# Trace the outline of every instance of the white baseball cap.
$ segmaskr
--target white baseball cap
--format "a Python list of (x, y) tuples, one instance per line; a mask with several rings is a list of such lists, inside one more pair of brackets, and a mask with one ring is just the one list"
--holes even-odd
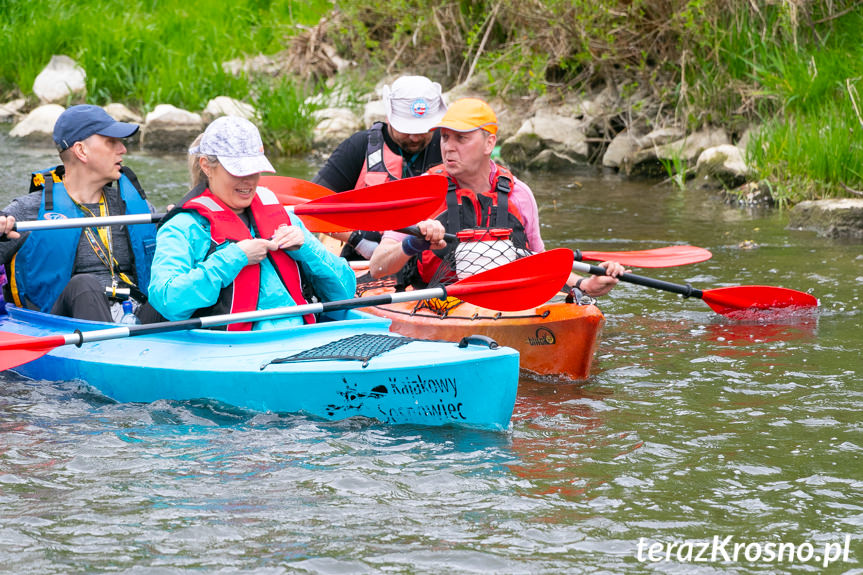
[(396, 131), (408, 134), (423, 134), (431, 130), (442, 118), (447, 108), (443, 100), (440, 84), (432, 81), (423, 76), (402, 76), (395, 80), (391, 86), (385, 85), (382, 91), (388, 122)]
[(240, 177), (263, 172), (276, 172), (264, 153), (264, 148), (260, 134), (257, 128), (253, 123), (246, 119), (234, 116), (223, 116), (211, 122), (204, 132), (199, 145), (189, 148), (189, 154), (194, 155), (198, 154), (217, 157), (222, 166), (233, 176)]

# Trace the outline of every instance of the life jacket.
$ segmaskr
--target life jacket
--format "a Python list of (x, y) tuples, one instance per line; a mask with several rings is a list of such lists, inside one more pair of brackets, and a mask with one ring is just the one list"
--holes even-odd
[[(210, 254), (218, 246), (228, 241), (235, 242), (252, 238), (251, 232), (243, 220), (202, 184), (191, 193), (193, 197), (182, 204), (182, 210), (197, 212), (209, 221), (212, 244)], [(260, 264), (245, 266), (231, 284), (221, 290), (218, 300), (213, 306), (195, 311), (195, 316), (216, 315), (254, 311), (257, 307), (260, 285)], [(250, 208), (254, 228), (259, 238), (270, 238), (281, 225), (292, 225), (289, 217), (275, 194), (266, 188), (258, 187)], [(268, 252), (268, 258), (296, 304), (301, 305), (307, 303), (303, 295), (302, 284), (299, 267), (296, 262), (282, 250)], [(251, 322), (228, 324), (227, 331), (248, 331), (253, 326)], [(307, 324), (315, 323), (314, 314), (307, 314), (302, 317)]]
[[(447, 233), (456, 234), (462, 230), (499, 228), (512, 230), (510, 238), (517, 248), (527, 249), (527, 239), (521, 214), (517, 207), (509, 201), (509, 195), (512, 190), (514, 178), (511, 172), (503, 166), (497, 166), (497, 171), (489, 191), (477, 193), (470, 189), (458, 188), (455, 180), (447, 174), (443, 166), (436, 166), (426, 173), (431, 174), (438, 174), (446, 176), (449, 182), (446, 198), (446, 209), (435, 218), (442, 223)], [(451, 245), (442, 250), (432, 251), (424, 251), (416, 261), (416, 267), (422, 282), (428, 284), (437, 270), (442, 260), (455, 246)]]
[[(9, 270), (9, 286), (15, 305), (22, 307), (34, 307), (43, 312), (49, 313), (57, 299), (72, 277), (82, 228), (31, 231), (13, 258)], [(64, 169), (62, 165), (42, 172), (34, 172), (31, 177), (30, 192), (42, 194), (38, 220), (87, 217), (69, 196), (63, 183)], [(137, 286), (142, 295), (146, 296), (150, 278), (150, 270), (155, 249), (155, 224), (135, 224), (126, 227), (134, 260)], [(125, 214), (150, 214), (150, 209), (145, 195), (132, 170), (123, 166), (118, 184), (120, 196), (125, 205)]]
[(401, 155), (391, 150), (385, 143), (383, 132), (385, 124), (377, 121), (368, 131), (368, 141), (365, 162), (355, 185), (355, 189), (376, 185), (402, 178), (404, 160)]
[[(367, 132), (367, 147), (365, 160), (354, 189), (358, 189), (401, 179), (403, 172), (404, 159), (401, 155), (393, 151), (386, 145), (383, 133), (386, 124), (377, 121)], [(358, 231), (352, 235), (350, 240), (342, 248), (340, 256), (349, 260), (365, 260), (367, 259), (355, 250), (356, 244), (363, 239), (376, 243), (380, 242), (382, 234), (378, 232)]]

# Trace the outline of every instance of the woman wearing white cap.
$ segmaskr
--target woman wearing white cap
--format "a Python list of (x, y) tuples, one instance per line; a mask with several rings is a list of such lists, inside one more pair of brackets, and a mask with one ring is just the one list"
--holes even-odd
[[(261, 172), (276, 172), (265, 156), (259, 132), (249, 120), (227, 116), (212, 122), (201, 137), (199, 144), (188, 151), (197, 158), (200, 183), (179, 202), (160, 224), (152, 273), (150, 299), (153, 306), (169, 320), (305, 304), (310, 289), (322, 302), (353, 297), (355, 290), (355, 276), (345, 261), (329, 253), (293, 214), (288, 215), (272, 191), (257, 186)], [(228, 325), (229, 330), (266, 329), (279, 326), (314, 322), (314, 316), (306, 316)]]

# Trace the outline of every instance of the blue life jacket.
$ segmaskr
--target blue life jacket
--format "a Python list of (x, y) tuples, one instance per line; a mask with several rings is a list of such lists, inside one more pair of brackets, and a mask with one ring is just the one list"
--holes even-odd
[[(82, 228), (31, 231), (11, 262), (8, 277), (15, 305), (22, 307), (36, 308), (43, 312), (49, 313), (57, 299), (73, 275), (74, 266)], [(38, 220), (87, 217), (69, 196), (62, 182), (62, 165), (53, 169), (34, 173), (30, 192), (41, 192), (42, 196)], [(135, 224), (126, 227), (133, 254), (138, 289), (146, 296), (150, 278), (150, 270), (155, 249), (155, 224)], [(118, 183), (120, 196), (125, 204), (125, 214), (150, 214), (150, 208), (133, 172), (124, 165)]]

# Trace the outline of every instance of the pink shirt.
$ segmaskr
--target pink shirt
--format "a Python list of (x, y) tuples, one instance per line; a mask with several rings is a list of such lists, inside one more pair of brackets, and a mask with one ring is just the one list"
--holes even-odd
[[(544, 243), (541, 237), (537, 204), (531, 189), (522, 181), (514, 177), (513, 186), (509, 196), (509, 201), (517, 207), (522, 217), (528, 243), (531, 250), (535, 252), (544, 252)], [(401, 242), (407, 235), (393, 231), (386, 231), (383, 236)], [(493, 183), (498, 171), (497, 165), (492, 161), (489, 182), (489, 187)]]

